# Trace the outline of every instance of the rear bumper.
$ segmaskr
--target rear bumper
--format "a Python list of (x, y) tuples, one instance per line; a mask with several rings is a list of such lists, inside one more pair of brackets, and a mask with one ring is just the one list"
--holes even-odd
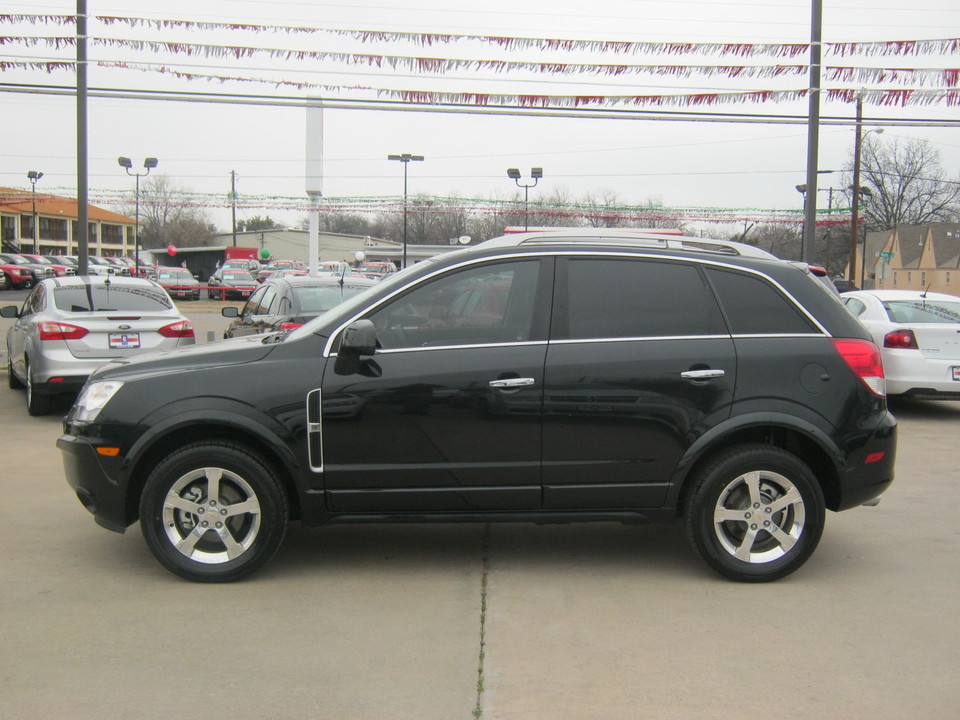
[(895, 418), (888, 412), (882, 421), (862, 447), (857, 449), (851, 457), (851, 463), (841, 474), (835, 510), (844, 510), (870, 503), (878, 498), (887, 490), (894, 480), (896, 455), (897, 425)]

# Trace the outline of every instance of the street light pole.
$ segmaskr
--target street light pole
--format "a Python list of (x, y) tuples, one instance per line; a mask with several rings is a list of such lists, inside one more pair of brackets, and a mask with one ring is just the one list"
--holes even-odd
[(134, 276), (139, 276), (140, 271), (139, 250), (139, 185), (140, 177), (149, 175), (151, 169), (158, 165), (158, 158), (146, 158), (143, 165), (147, 172), (142, 173), (132, 172), (132, 162), (130, 158), (121, 156), (118, 159), (118, 164), (126, 170), (127, 174), (136, 177), (135, 222), (135, 263)]
[(35, 254), (39, 254), (39, 247), (36, 202), (36, 182), (44, 176), (43, 172), (31, 170), (26, 174), (32, 185), (32, 224), (33, 250)]
[(543, 175), (543, 171), (542, 167), (533, 167), (531, 170), (531, 178), (533, 182), (528, 184), (520, 182), (521, 175), (518, 169), (514, 168), (508, 168), (507, 173), (508, 177), (514, 180), (518, 187), (523, 187), (525, 191), (525, 203), (524, 207), (525, 217), (525, 231), (529, 229), (528, 218), (528, 194), (529, 188), (537, 186), (538, 181)]
[[(851, 190), (851, 226), (849, 267), (848, 274), (848, 280), (853, 283), (855, 276), (856, 256), (858, 236), (858, 231), (860, 196), (862, 192), (860, 182), (862, 139), (871, 132), (882, 134), (883, 128), (874, 128), (863, 135), (862, 130), (862, 98), (858, 97), (856, 104), (855, 140), (854, 155), (853, 178)], [(861, 289), (865, 278), (861, 277)], [(866, 249), (864, 241), (864, 253)]]
[(404, 175), (403, 202), (403, 241), (402, 264), (403, 269), (407, 266), (407, 178), (408, 180), (407, 170), (408, 164), (412, 161), (424, 161), (424, 156), (418, 155), (414, 155), (407, 153), (395, 154), (388, 155), (388, 160), (395, 161), (399, 161), (403, 163)]

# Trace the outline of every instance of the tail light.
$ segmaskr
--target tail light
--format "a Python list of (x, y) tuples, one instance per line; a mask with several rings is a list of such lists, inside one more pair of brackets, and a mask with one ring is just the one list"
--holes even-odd
[(288, 322), (284, 322), (280, 324), (279, 329), (282, 331), (288, 331), (299, 327), (304, 323)]
[(915, 335), (913, 331), (909, 329), (901, 329), (887, 333), (884, 337), (884, 347), (896, 349), (919, 349), (918, 343)]
[(163, 337), (172, 338), (193, 338), (195, 336), (192, 324), (189, 320), (185, 320), (162, 327), (159, 332)]
[(41, 341), (58, 340), (76, 340), (82, 338), (88, 334), (88, 330), (81, 327), (64, 323), (52, 322), (40, 322), (38, 328)]
[(834, 344), (837, 351), (851, 369), (874, 394), (880, 397), (886, 397), (885, 377), (879, 350), (873, 342), (856, 339), (834, 339)]

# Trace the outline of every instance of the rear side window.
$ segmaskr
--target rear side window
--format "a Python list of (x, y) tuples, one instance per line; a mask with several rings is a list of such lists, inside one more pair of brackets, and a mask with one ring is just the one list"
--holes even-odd
[(695, 264), (624, 258), (569, 258), (560, 268), (555, 321), (551, 335), (552, 339), (605, 339), (680, 336), (696, 336), (725, 334), (725, 330), (713, 295)]
[(734, 335), (762, 334), (767, 335), (802, 334), (820, 332), (789, 298), (768, 281), (755, 275), (739, 272), (709, 268), (707, 273), (717, 292)]

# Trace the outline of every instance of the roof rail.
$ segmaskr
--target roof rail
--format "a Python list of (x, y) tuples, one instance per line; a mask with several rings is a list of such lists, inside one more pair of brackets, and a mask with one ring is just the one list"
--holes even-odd
[(537, 245), (598, 245), (628, 247), (642, 247), (691, 250), (738, 256), (765, 258), (776, 258), (772, 254), (755, 246), (739, 242), (707, 238), (655, 234), (648, 231), (632, 231), (628, 229), (582, 229), (578, 228), (553, 231), (541, 231), (511, 234), (489, 240), (481, 244), (488, 247), (509, 247)]

